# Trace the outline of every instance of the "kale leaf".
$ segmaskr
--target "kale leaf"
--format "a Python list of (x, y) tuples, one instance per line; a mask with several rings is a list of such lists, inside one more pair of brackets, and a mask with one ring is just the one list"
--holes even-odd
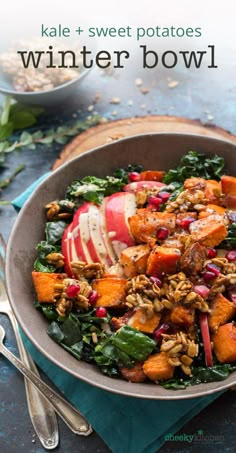
[(199, 153), (195, 151), (190, 151), (180, 159), (180, 165), (175, 168), (168, 171), (165, 175), (163, 179), (163, 183), (169, 184), (173, 182), (184, 182), (186, 178), (193, 177), (202, 177), (206, 179), (214, 179), (219, 180), (224, 172), (224, 165), (225, 165), (223, 157), (218, 156), (208, 157), (204, 154)]
[(123, 168), (119, 168), (114, 172), (114, 176), (122, 181), (123, 184), (127, 184), (129, 181), (128, 175), (132, 172), (136, 172), (139, 173), (143, 171), (143, 166), (139, 164), (129, 164), (127, 167)]
[(227, 230), (227, 236), (223, 242), (221, 243), (219, 247), (229, 249), (229, 248), (234, 249), (236, 249), (236, 222), (233, 223), (228, 225)]
[(104, 196), (108, 196), (116, 192), (121, 191), (124, 184), (122, 180), (113, 176), (106, 176), (104, 179), (93, 176), (87, 176), (80, 180), (75, 180), (68, 188), (66, 194), (66, 198), (73, 201), (78, 205), (85, 201), (90, 201), (99, 204), (101, 204)]
[(53, 245), (59, 242), (61, 239), (64, 231), (67, 226), (67, 223), (63, 221), (55, 221), (51, 222), (47, 222), (45, 228), (46, 240), (48, 243)]

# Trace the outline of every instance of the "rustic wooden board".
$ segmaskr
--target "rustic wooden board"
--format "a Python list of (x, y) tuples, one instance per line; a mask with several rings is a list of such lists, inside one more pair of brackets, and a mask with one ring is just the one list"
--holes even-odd
[(236, 143), (236, 137), (223, 129), (213, 125), (203, 125), (197, 120), (193, 120), (172, 116), (147, 116), (143, 117), (128, 118), (104, 123), (93, 127), (75, 137), (63, 150), (53, 166), (53, 170), (57, 168), (61, 165), (86, 151), (87, 151), (107, 143), (127, 137), (145, 133), (168, 133), (173, 132), (178, 133), (188, 133), (207, 136), (226, 140), (231, 142)]

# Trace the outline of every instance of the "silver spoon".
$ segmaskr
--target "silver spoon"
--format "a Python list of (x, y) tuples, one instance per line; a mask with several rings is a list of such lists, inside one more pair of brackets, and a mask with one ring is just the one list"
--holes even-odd
[[(32, 384), (36, 386), (39, 391), (42, 395), (46, 396), (54, 408), (54, 409), (61, 418), (74, 433), (87, 436), (92, 432), (92, 427), (88, 423), (84, 417), (69, 403), (65, 406), (63, 398), (35, 374), (28, 368), (24, 365), (22, 361), (13, 354), (4, 346), (3, 341), (5, 337), (5, 332), (4, 328), (0, 324), (0, 352), (22, 373)], [(70, 413), (70, 419), (68, 420), (66, 412), (68, 407), (72, 408), (74, 412), (74, 420), (73, 420)]]

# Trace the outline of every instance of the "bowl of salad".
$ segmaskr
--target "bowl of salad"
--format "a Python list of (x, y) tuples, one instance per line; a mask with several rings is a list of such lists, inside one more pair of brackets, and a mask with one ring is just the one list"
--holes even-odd
[(14, 312), (25, 334), (46, 357), (63, 369), (75, 376), (101, 388), (124, 395), (154, 399), (184, 399), (210, 394), (231, 387), (236, 381), (236, 182), (235, 145), (229, 142), (190, 134), (148, 134), (129, 138), (94, 149), (65, 164), (44, 180), (31, 196), (20, 213), (9, 239), (6, 268), (8, 292)]

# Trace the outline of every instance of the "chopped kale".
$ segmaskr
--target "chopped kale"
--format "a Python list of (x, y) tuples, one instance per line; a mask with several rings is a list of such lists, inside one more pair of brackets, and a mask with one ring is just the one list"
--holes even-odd
[(191, 176), (196, 177), (202, 177), (206, 179), (214, 179), (219, 180), (224, 172), (224, 160), (221, 156), (216, 156), (208, 157), (204, 154), (199, 153), (195, 151), (190, 151), (180, 159), (180, 165), (175, 168), (168, 171), (165, 175), (163, 179), (163, 183), (169, 184), (173, 182), (184, 182), (185, 179)]
[(103, 198), (112, 194), (121, 191), (124, 184), (122, 180), (113, 176), (108, 176), (102, 179), (94, 176), (87, 176), (80, 180), (75, 180), (68, 188), (66, 193), (66, 197), (70, 200), (74, 201), (78, 205), (85, 201), (90, 201), (99, 204), (101, 204)]

